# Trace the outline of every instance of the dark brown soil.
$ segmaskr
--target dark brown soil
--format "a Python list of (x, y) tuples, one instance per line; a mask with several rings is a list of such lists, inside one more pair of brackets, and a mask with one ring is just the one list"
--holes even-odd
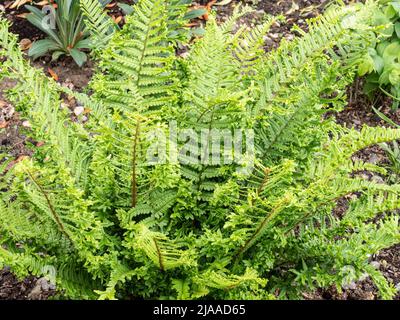
[(27, 19), (23, 17), (23, 13), (24, 14), (28, 12), (23, 5), (19, 8), (11, 9), (10, 7), (14, 1), (4, 1), (3, 5), (5, 9), (5, 13), (6, 17), (12, 24), (10, 30), (14, 33), (19, 35), (20, 39), (29, 39), (33, 41), (44, 38), (45, 34), (40, 30), (32, 25)]
[[(276, 1), (272, 0), (242, 0), (240, 1), (233, 1), (230, 5), (218, 7), (215, 7), (219, 16), (222, 21), (226, 19), (232, 12), (234, 7), (238, 4), (247, 5), (251, 5), (257, 9), (255, 13), (240, 20), (240, 24), (244, 23), (252, 27), (257, 22), (258, 22), (268, 15), (273, 16), (283, 15), (285, 17), (285, 21), (274, 24), (266, 38), (265, 48), (267, 51), (277, 47), (282, 39), (292, 40), (296, 34), (291, 30), (295, 24), (305, 31), (308, 29), (307, 20), (315, 17), (323, 11), (327, 4), (332, 1), (326, 0), (300, 0), (296, 1), (286, 0), (280, 0)], [(344, 3), (355, 2), (350, 0), (345, 0)]]
[[(340, 293), (338, 291), (334, 286), (328, 289), (320, 289), (311, 294), (304, 294), (304, 299), (315, 300), (374, 300), (379, 299), (378, 292), (376, 287), (369, 278), (356, 283), (353, 283)], [(400, 300), (400, 244), (386, 250), (384, 250), (377, 255), (371, 258), (371, 263), (382, 272), (386, 279), (396, 287), (398, 292), (394, 300)]]
[(6, 268), (0, 271), (0, 300), (46, 300), (55, 295), (56, 294), (54, 286), (48, 283), (48, 281), (44, 278), (37, 279), (37, 278), (31, 276), (26, 278), (22, 280), (18, 280), (10, 271), (10, 270)]

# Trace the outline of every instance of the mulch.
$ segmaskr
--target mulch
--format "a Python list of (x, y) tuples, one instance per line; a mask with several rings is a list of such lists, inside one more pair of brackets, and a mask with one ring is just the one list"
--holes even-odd
[(0, 300), (46, 300), (52, 297), (56, 294), (55, 286), (50, 284), (45, 278), (36, 278), (32, 276), (27, 277), (21, 280), (17, 279), (15, 275), (10, 272), (9, 268), (4, 268), (6, 269), (0, 270)]

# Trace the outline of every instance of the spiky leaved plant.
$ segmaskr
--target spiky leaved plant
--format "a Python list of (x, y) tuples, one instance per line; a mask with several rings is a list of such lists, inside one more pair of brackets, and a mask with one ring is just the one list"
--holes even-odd
[[(364, 127), (361, 131), (340, 127), (330, 118), (322, 117), (327, 111), (340, 110), (345, 104), (345, 88), (352, 80), (356, 63), (375, 39), (370, 16), (377, 6), (373, 1), (348, 7), (334, 5), (322, 16), (311, 21), (308, 32), (290, 42), (284, 41), (278, 50), (263, 54), (263, 38), (272, 21), (251, 30), (241, 26), (235, 33), (237, 19), (250, 9), (237, 9), (229, 20), (219, 26), (211, 16), (204, 38), (195, 41), (187, 58), (176, 57), (172, 36), (185, 22), (180, 18), (186, 10), (180, 1), (139, 0), (123, 31), (115, 33), (100, 54), (100, 67), (90, 86), (93, 95), (89, 96), (62, 88), (26, 62), (17, 48), (17, 38), (8, 32), (8, 22), (0, 22), (1, 75), (17, 79), (17, 86), (7, 96), (33, 125), (28, 134), (45, 145), (16, 165), (4, 150), (1, 164), (0, 241), (0, 264), (10, 266), (20, 277), (30, 273), (39, 275), (53, 266), (57, 283), (67, 297), (111, 299), (127, 297), (195, 299), (200, 297), (246, 299), (299, 298), (304, 291), (335, 284), (339, 287), (368, 274), (377, 285), (382, 298), (391, 298), (396, 290), (370, 265), (367, 257), (400, 241), (398, 217), (393, 213), (371, 223), (381, 212), (391, 212), (400, 207), (400, 186), (367, 181), (356, 174), (363, 169), (385, 174), (385, 170), (377, 165), (351, 160), (352, 154), (370, 145), (400, 138), (400, 130)], [(231, 133), (248, 128), (249, 140), (255, 144), (234, 161), (206, 162), (214, 151), (207, 142), (216, 128)], [(205, 134), (205, 152), (191, 159), (189, 151), (198, 151), (198, 145), (186, 137), (166, 142), (186, 152), (164, 156), (150, 139), (179, 127), (178, 133)], [(87, 125), (69, 121), (67, 112), (60, 108), (61, 94), (72, 95), (92, 111)], [(338, 200), (347, 195), (353, 195), (342, 218), (332, 214)], [(89, 29), (95, 34), (102, 34), (94, 20)], [(158, 164), (148, 160), (158, 158)]]
[[(87, 54), (81, 50), (89, 49), (95, 44), (100, 45), (109, 38), (117, 27), (105, 13), (103, 8), (110, 0), (55, 0), (55, 2), (41, 10), (34, 6), (26, 5), (26, 7), (30, 12), (27, 17), (28, 21), (48, 35), (46, 39), (35, 41), (32, 45), (29, 51), (29, 55), (35, 59), (50, 53), (52, 54), (52, 59), (57, 60), (60, 56), (65, 55), (71, 56), (77, 65), (82, 66), (87, 60)], [(84, 20), (85, 16), (89, 27), (94, 21), (101, 36), (87, 32)]]

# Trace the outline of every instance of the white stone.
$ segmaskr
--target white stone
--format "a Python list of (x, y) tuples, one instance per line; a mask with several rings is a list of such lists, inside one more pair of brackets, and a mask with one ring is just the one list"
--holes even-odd
[(60, 104), (60, 109), (66, 109), (70, 106), (69, 105), (63, 102)]
[(84, 107), (80, 106), (76, 107), (74, 110), (74, 114), (77, 116), (81, 115), (84, 111), (85, 110)]
[(27, 121), (23, 121), (22, 124), (23, 127), (30, 128), (31, 126), (30, 122), (26, 120)]

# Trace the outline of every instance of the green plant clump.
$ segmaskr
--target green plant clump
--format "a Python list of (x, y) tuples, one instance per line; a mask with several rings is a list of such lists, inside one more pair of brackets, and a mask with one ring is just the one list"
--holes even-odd
[(387, 95), (393, 98), (393, 109), (398, 109), (400, 101), (400, 0), (379, 0), (382, 5), (380, 9), (376, 11), (374, 20), (376, 25), (382, 25), (381, 35), (376, 44), (370, 48), (360, 64), (359, 75), (363, 76), (367, 74), (364, 90), (371, 98), (378, 88)]
[[(382, 298), (391, 299), (397, 290), (369, 262), (369, 256), (400, 242), (399, 218), (394, 214), (387, 214), (377, 222), (372, 222), (381, 212), (392, 212), (400, 207), (400, 185), (365, 180), (356, 173), (364, 170), (387, 174), (383, 167), (351, 158), (354, 153), (371, 145), (400, 139), (400, 130), (365, 127), (360, 131), (339, 126), (325, 113), (342, 110), (346, 103), (346, 88), (353, 80), (358, 65), (376, 39), (377, 27), (372, 16), (378, 5), (373, 1), (350, 6), (331, 5), (324, 15), (310, 21), (308, 32), (266, 54), (263, 49), (263, 39), (273, 20), (253, 28), (236, 28), (236, 20), (251, 10), (238, 7), (230, 18), (219, 26), (211, 15), (203, 37), (193, 42), (186, 57), (176, 56), (174, 31), (184, 26), (187, 7), (178, 0), (139, 0), (123, 29), (114, 33), (99, 54), (99, 68), (90, 86), (91, 96), (64, 88), (29, 65), (22, 55), (5, 19), (0, 21), (0, 75), (18, 81), (16, 87), (8, 91), (8, 98), (32, 125), (26, 134), (38, 141), (46, 141), (43, 147), (33, 149), (33, 156), (15, 163), (3, 149), (0, 164), (0, 265), (7, 265), (21, 277), (31, 274), (39, 276), (51, 269), (58, 287), (67, 298), (123, 299), (127, 297), (162, 299), (252, 299), (301, 298), (303, 292), (334, 285), (340, 290), (346, 284), (369, 276), (377, 286)], [(90, 111), (90, 121), (85, 124), (70, 121), (68, 111), (59, 107), (64, 94), (72, 95)], [(219, 153), (208, 140), (217, 130), (238, 135), (232, 141), (235, 157), (229, 152), (216, 162), (212, 155)], [(342, 217), (332, 214), (341, 198), (352, 195)], [(91, 34), (103, 34), (94, 21), (87, 27)], [(202, 151), (191, 137), (203, 134)], [(247, 138), (240, 144), (240, 133)]]

